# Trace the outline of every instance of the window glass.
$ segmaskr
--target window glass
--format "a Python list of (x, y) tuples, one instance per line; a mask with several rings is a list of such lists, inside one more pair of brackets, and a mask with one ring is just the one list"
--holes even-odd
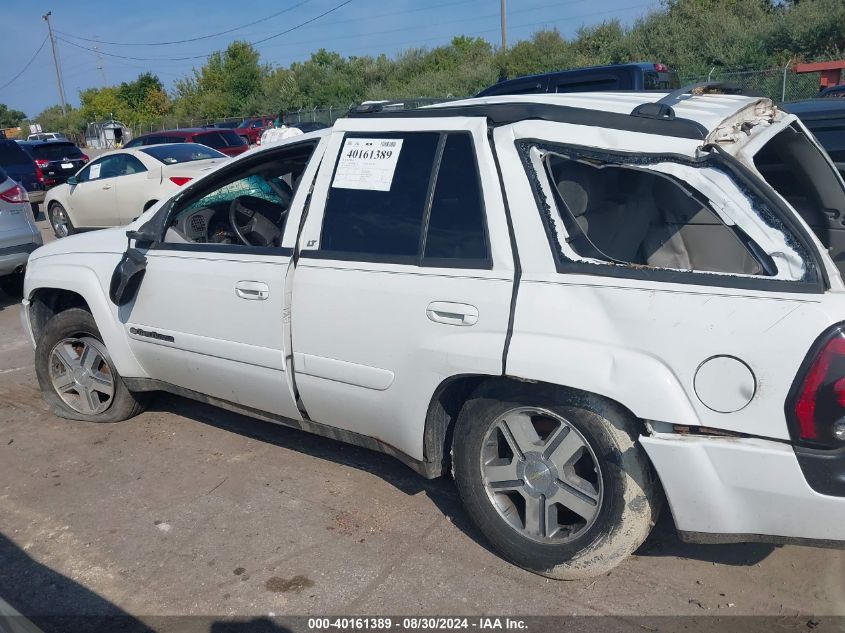
[(59, 160), (65, 158), (78, 158), (82, 156), (80, 149), (70, 142), (51, 142), (43, 144), (32, 146), (31, 150), (34, 157), (47, 160)]
[(145, 172), (147, 171), (142, 162), (134, 156), (128, 154), (120, 155), (123, 160), (120, 171), (121, 175), (130, 175)]
[(15, 141), (0, 141), (0, 164), (11, 165), (30, 164), (32, 160), (20, 147)]
[(544, 160), (548, 177), (555, 188), (560, 215), (569, 238), (569, 244), (579, 256), (611, 262), (661, 268), (753, 275), (763, 274), (763, 267), (751, 254), (733, 230), (722, 223), (703, 198), (671, 178), (644, 170), (614, 165), (600, 165), (572, 160), (556, 154), (547, 154)]
[(209, 132), (211, 133), (206, 133), (195, 135), (193, 139), (194, 143), (199, 143), (215, 149), (221, 149), (227, 147), (227, 143), (226, 142), (219, 132)]
[(373, 183), (363, 182), (361, 188), (343, 188), (332, 185), (329, 191), (323, 222), (321, 241), (321, 250), (382, 257), (416, 257), (419, 251), (421, 231), (431, 173), (440, 135), (434, 132), (402, 134), (374, 133), (366, 135), (347, 135), (347, 139), (358, 137), (385, 139), (403, 139), (388, 191), (383, 191), (373, 187)]
[(488, 259), (488, 251), (484, 220), (484, 209), (476, 160), (472, 145), (472, 137), (467, 134), (450, 134), (447, 138), (438, 172), (427, 230), (424, 258), (463, 259)]
[[(285, 152), (257, 162), (240, 163), (236, 170), (209, 180), (207, 185), (189, 195), (167, 222), (168, 227), (164, 241), (170, 243), (184, 243), (270, 247), (279, 247), (292, 198), (317, 144), (309, 143), (293, 147)], [(240, 236), (232, 223), (232, 208), (235, 222), (240, 229)]]
[(81, 171), (77, 176), (77, 181), (82, 182), (112, 177), (120, 175), (120, 169), (122, 165), (122, 160), (120, 160), (120, 155), (111, 155), (92, 162)]
[(226, 158), (224, 154), (208, 147), (197, 143), (175, 144), (167, 144), (145, 147), (142, 151), (146, 154), (165, 164), (175, 164), (200, 160)]

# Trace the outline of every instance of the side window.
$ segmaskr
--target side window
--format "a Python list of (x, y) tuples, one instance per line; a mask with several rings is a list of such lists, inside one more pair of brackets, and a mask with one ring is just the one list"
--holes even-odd
[[(361, 137), (362, 148), (368, 147), (367, 143), (374, 140), (397, 141), (391, 150), (399, 153), (387, 191), (379, 188), (380, 183), (369, 180), (363, 161), (352, 177), (358, 176), (360, 182), (350, 182), (348, 178), (341, 183), (336, 172), (329, 193), (323, 221), (320, 249), (350, 254), (416, 258), (419, 250), (423, 219), (435, 156), (440, 137), (439, 132), (400, 134), (374, 134), (378, 139)], [(352, 161), (358, 160), (354, 153), (368, 150), (353, 148), (348, 142), (359, 135), (347, 135), (339, 160), (339, 167), (345, 159)], [(350, 173), (357, 169), (354, 162), (350, 167)]]
[(139, 159), (134, 156), (127, 154), (121, 155), (122, 161), (120, 175), (130, 175), (148, 171), (147, 170)]
[(112, 177), (118, 175), (117, 169), (120, 155), (113, 155), (96, 160), (90, 163), (78, 174), (77, 179), (78, 183)]
[(450, 134), (447, 138), (437, 176), (427, 230), (423, 263), (433, 263), (435, 259), (455, 260), (486, 260), (489, 256), (488, 243), (486, 237), (485, 217), (479, 173), (470, 134)]
[(123, 156), (118, 154), (106, 157), (102, 161), (99, 176), (101, 178), (110, 178), (122, 175), (122, 171), (124, 163)]
[(271, 157), (238, 163), (234, 169), (227, 169), (206, 184), (187, 193), (166, 223), (164, 243), (272, 248), (280, 246), (288, 213), (297, 187), (317, 144), (312, 142), (295, 146), (282, 153), (273, 153)]
[[(330, 256), (334, 252), (345, 259), (450, 267), (470, 267), (487, 268), (491, 267), (480, 178), (471, 135), (467, 133), (414, 132), (395, 133), (348, 134), (344, 140), (329, 192), (323, 219), (320, 250)], [(372, 158), (371, 152), (377, 152), (377, 158)]]
[(581, 257), (613, 263), (669, 269), (751, 275), (765, 274), (763, 267), (751, 253), (737, 232), (724, 224), (710, 208), (707, 200), (671, 177), (637, 168), (577, 161), (560, 155), (547, 154), (544, 160), (547, 176), (556, 189), (555, 196), (567, 234), (569, 246)]
[(216, 132), (211, 132), (198, 135), (194, 137), (193, 141), (215, 149), (222, 149), (227, 147), (227, 144), (221, 134)]

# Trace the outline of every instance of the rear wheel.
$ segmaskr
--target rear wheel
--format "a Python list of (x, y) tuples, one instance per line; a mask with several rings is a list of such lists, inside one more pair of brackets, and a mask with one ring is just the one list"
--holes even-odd
[(74, 226), (64, 207), (59, 202), (52, 202), (48, 210), (48, 218), (57, 238), (66, 237), (75, 233), (76, 231)]
[(580, 579), (604, 574), (630, 555), (646, 538), (658, 516), (659, 497), (647, 457), (636, 440), (638, 432), (634, 422), (624, 410), (597, 397), (579, 394), (577, 398), (567, 391), (553, 387), (495, 381), (481, 386), (462, 409), (454, 433), (454, 471), (457, 487), (472, 519), (496, 549), (508, 560), (531, 571), (557, 579)]
[(116, 422), (135, 416), (144, 409), (143, 394), (136, 395), (128, 390), (113, 364), (91, 313), (79, 308), (73, 308), (57, 314), (48, 321), (36, 345), (35, 368), (42, 394), (55, 415), (67, 419), (100, 422)]

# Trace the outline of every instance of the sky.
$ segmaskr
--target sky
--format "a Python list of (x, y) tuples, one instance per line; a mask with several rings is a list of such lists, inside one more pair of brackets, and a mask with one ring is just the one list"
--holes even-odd
[[(498, 46), (500, 42), (500, 0), (206, 0), (186, 2), (177, 0), (146, 0), (122, 2), (111, 0), (2, 0), (3, 25), (0, 40), (0, 102), (34, 117), (45, 108), (60, 102), (44, 14), (50, 10), (68, 103), (78, 106), (80, 90), (128, 81), (147, 71), (157, 74), (167, 88), (202, 64), (205, 56), (237, 39), (253, 42), (273, 37), (256, 45), (263, 62), (284, 66), (307, 58), (320, 47), (346, 55), (392, 55), (411, 47), (432, 47), (449, 42), (454, 35), (482, 36)], [(626, 25), (658, 6), (658, 0), (511, 0), (507, 1), (508, 45), (526, 38), (539, 29), (557, 27), (564, 36), (573, 36), (579, 27), (618, 17)], [(233, 29), (231, 33), (178, 44), (151, 45), (202, 37)]]

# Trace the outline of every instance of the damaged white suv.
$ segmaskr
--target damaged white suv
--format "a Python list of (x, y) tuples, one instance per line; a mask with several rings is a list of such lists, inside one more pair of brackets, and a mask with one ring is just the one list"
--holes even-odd
[(528, 570), (563, 579), (603, 574), (640, 546), (653, 525), (664, 494), (683, 539), (704, 542), (796, 540), (840, 546), (845, 540), (845, 291), (839, 268), (845, 260), (845, 185), (830, 160), (798, 120), (762, 98), (681, 92), (669, 94), (599, 93), (471, 99), (413, 111), (363, 108), (328, 129), (250, 152), (186, 186), (127, 227), (80, 235), (45, 246), (32, 254), (26, 276), (23, 321), (36, 349), (36, 368), (43, 395), (57, 416), (112, 423), (140, 412), (146, 392), (165, 390), (388, 453), (430, 478), (452, 472), (469, 515), (503, 556)]

